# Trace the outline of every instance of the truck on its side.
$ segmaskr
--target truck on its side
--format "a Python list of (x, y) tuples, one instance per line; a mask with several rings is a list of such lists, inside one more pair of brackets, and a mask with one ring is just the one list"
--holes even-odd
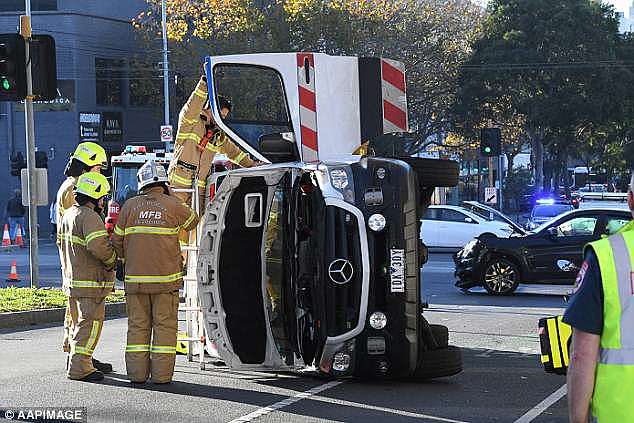
[[(230, 368), (277, 371), (314, 367), (329, 377), (443, 377), (462, 371), (461, 350), (448, 344), (447, 327), (429, 324), (423, 314), (420, 277), (421, 247), (418, 224), (436, 186), (455, 186), (459, 179), (457, 162), (414, 158), (402, 153), (405, 136), (388, 134), (407, 131), (407, 108), (404, 67), (400, 62), (378, 58), (337, 57), (310, 53), (288, 53), (207, 57), (205, 67), (213, 116), (221, 130), (254, 158), (271, 164), (213, 174), (207, 184), (214, 196), (206, 202), (197, 272), (199, 298), (203, 309), (206, 332), (220, 355)], [(233, 112), (223, 120), (218, 111), (219, 97), (231, 99)]]

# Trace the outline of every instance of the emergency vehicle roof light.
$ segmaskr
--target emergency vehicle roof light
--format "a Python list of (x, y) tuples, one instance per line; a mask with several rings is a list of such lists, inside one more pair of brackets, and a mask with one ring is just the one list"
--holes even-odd
[(124, 150), (123, 154), (143, 154), (147, 153), (147, 149), (146, 146), (139, 146), (127, 145)]
[(553, 205), (555, 202), (555, 200), (551, 198), (545, 198), (543, 199), (539, 199), (537, 200), (537, 204), (549, 205)]

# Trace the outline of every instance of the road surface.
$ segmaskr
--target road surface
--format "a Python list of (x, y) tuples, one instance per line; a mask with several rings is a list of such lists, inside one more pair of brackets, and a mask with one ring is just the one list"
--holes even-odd
[(86, 383), (67, 380), (64, 373), (64, 355), (60, 349), (61, 326), (33, 327), (25, 330), (0, 332), (3, 353), (0, 363), (0, 408), (44, 406), (86, 407), (89, 422), (384, 422), (567, 422), (564, 377), (545, 374), (539, 364), (536, 325), (540, 317), (561, 312), (564, 304), (560, 296), (530, 295), (496, 298), (481, 294), (464, 294), (453, 287), (453, 266), (449, 255), (434, 254), (423, 272), (423, 292), (431, 307), (424, 313), (431, 322), (446, 324), (450, 329), (450, 342), (463, 348), (465, 371), (457, 376), (425, 382), (401, 381), (365, 382), (350, 380), (332, 382), (308, 376), (233, 371), (215, 366), (201, 372), (196, 363), (188, 363), (185, 356), (178, 356), (174, 382), (167, 386), (146, 385), (133, 387), (127, 380), (123, 358), (126, 327), (126, 319), (108, 320), (95, 355), (100, 359), (112, 362), (116, 371), (102, 383)]

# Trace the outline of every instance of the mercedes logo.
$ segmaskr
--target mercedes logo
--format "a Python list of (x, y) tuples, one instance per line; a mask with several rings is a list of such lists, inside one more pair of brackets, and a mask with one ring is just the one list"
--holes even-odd
[(328, 269), (328, 273), (330, 278), (334, 283), (342, 285), (348, 283), (353, 277), (354, 273), (354, 269), (350, 261), (343, 259), (334, 259), (330, 264)]

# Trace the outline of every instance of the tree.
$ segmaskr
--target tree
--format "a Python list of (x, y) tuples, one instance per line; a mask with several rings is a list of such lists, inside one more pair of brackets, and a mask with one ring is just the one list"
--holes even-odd
[(519, 114), (525, 118), (524, 130), (531, 145), (534, 159), (534, 177), (536, 185), (543, 186), (543, 160), (545, 143), (554, 138), (549, 135), (561, 128), (575, 126), (581, 121), (595, 119), (598, 115), (602, 120), (612, 111), (597, 96), (598, 90), (587, 88), (592, 81), (609, 79), (604, 76), (611, 70), (601, 63), (614, 63), (618, 20), (611, 6), (589, 0), (563, 0), (556, 2), (545, 0), (493, 0), (489, 5), (487, 18), (484, 27), (484, 37), (475, 44), (473, 58), (463, 67), (457, 115), (467, 120), (480, 121), (493, 114), (497, 104), (504, 100), (510, 100), (509, 106), (504, 110), (507, 120)]
[[(449, 126), (449, 110), (454, 101), (458, 85), (459, 69), (471, 54), (471, 45), (479, 36), (482, 10), (469, 0), (167, 0), (167, 7), (171, 65), (185, 80), (185, 86), (191, 86), (200, 73), (202, 57), (211, 54), (262, 52), (307, 51), (321, 52), (335, 55), (382, 56), (402, 61), (406, 65), (410, 127), (416, 131), (418, 141), (411, 144), (411, 153), (422, 149), (430, 137), (448, 132)], [(149, 9), (137, 18), (134, 24), (150, 46), (160, 33), (160, 0), (149, 0)], [(188, 93), (183, 92), (177, 101), (181, 104)]]

